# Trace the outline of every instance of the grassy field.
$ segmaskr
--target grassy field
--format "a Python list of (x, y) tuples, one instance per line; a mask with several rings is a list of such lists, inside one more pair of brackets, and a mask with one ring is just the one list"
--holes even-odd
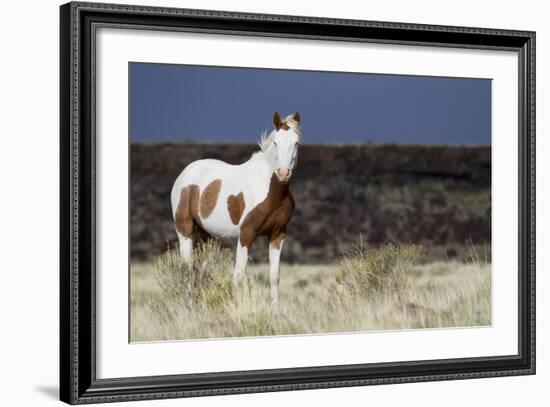
[(319, 265), (281, 264), (279, 307), (273, 308), (270, 304), (268, 264), (249, 264), (246, 281), (236, 287), (231, 284), (232, 252), (210, 243), (196, 252), (196, 261), (192, 267), (183, 266), (176, 252), (167, 253), (154, 261), (131, 264), (131, 341), (146, 341), (319, 333), (451, 327), (484, 326), (491, 324), (491, 265), (473, 253), (469, 261), (463, 262), (454, 261), (425, 263), (422, 248), (418, 246), (399, 246), (387, 245), (370, 251), (361, 246), (334, 265)]

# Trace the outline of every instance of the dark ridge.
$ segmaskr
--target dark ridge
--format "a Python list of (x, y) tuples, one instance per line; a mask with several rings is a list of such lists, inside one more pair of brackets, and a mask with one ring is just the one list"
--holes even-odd
[[(433, 258), (459, 256), (468, 241), (481, 246), (491, 242), (491, 146), (459, 147), (455, 146), (383, 145), (370, 144), (337, 146), (304, 144), (301, 148), (298, 165), (291, 186), (296, 202), (296, 210), (289, 226), (289, 234), (283, 253), (284, 260), (291, 262), (325, 262), (336, 261), (356, 243), (361, 235), (372, 245), (393, 241), (424, 244)], [(170, 193), (174, 181), (180, 172), (192, 161), (203, 158), (217, 158), (233, 164), (245, 162), (258, 147), (252, 144), (147, 143), (131, 145), (131, 256), (133, 260), (142, 260), (161, 253), (177, 240), (171, 216)], [(264, 241), (257, 241), (251, 255), (257, 261), (264, 261), (268, 258)]]

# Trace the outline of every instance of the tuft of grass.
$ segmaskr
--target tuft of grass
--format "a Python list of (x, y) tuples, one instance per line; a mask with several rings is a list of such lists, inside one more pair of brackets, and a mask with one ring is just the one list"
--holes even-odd
[(345, 292), (354, 296), (365, 297), (379, 293), (385, 293), (389, 292), (400, 293), (411, 289), (415, 279), (415, 267), (423, 263), (426, 255), (423, 247), (418, 245), (397, 245), (389, 243), (374, 249), (368, 249), (361, 239), (359, 244), (355, 246), (351, 253), (345, 256), (339, 265), (336, 281), (339, 285), (338, 292)]
[(473, 247), (468, 261), (443, 261), (424, 264), (424, 250), (421, 246), (388, 244), (377, 248), (368, 248), (360, 241), (355, 250), (343, 257), (339, 263), (331, 265), (282, 264), (279, 305), (276, 309), (271, 306), (268, 277), (269, 264), (250, 264), (246, 278), (235, 287), (231, 280), (233, 261), (230, 251), (211, 240), (195, 248), (192, 265), (185, 264), (177, 252), (168, 252), (151, 263), (134, 263), (131, 267), (131, 341), (168, 340), (362, 331), (477, 326), (489, 325), (491, 321), (491, 264), (478, 256)]
[[(193, 252), (192, 262), (188, 263), (183, 260), (178, 251), (168, 251), (157, 259), (154, 273), (156, 281), (162, 292), (162, 297), (165, 301), (165, 308), (184, 307), (190, 310), (200, 307), (205, 307), (211, 309), (218, 309), (227, 301), (231, 299), (233, 294), (233, 288), (230, 271), (233, 262), (231, 252), (213, 240), (208, 240), (197, 245)], [(170, 301), (174, 304), (166, 304)]]

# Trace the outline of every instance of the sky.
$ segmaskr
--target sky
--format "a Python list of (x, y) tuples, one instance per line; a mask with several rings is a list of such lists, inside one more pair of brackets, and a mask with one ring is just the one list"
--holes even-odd
[(297, 110), (302, 116), (302, 143), (352, 143), (375, 142), (381, 143), (470, 145), (491, 144), (491, 80), (397, 75), (328, 72), (137, 63), (130, 63), (130, 136), (132, 142), (173, 141), (193, 141), (254, 143), (263, 131), (273, 130), (272, 118), (275, 111), (279, 111), (283, 117)]

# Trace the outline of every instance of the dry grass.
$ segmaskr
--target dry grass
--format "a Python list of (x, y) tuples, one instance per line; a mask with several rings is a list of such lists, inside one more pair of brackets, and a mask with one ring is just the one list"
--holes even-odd
[(163, 294), (156, 305), (164, 308), (170, 313), (182, 307), (190, 311), (195, 310), (214, 311), (221, 307), (224, 302), (230, 300), (233, 294), (233, 286), (227, 276), (227, 272), (232, 266), (233, 262), (229, 250), (222, 247), (213, 240), (209, 240), (195, 249), (193, 260), (190, 265), (184, 262), (176, 251), (168, 252), (158, 258), (153, 271), (156, 282)]
[(340, 332), (423, 328), (483, 326), (491, 324), (491, 265), (473, 254), (469, 262), (442, 262), (423, 264), (424, 252), (421, 247), (388, 245), (370, 250), (361, 245), (336, 265), (281, 265), (280, 301), (277, 310), (270, 306), (268, 264), (249, 265), (247, 281), (234, 288), (231, 283), (232, 253), (211, 242), (195, 253), (195, 260), (191, 266), (184, 266), (175, 252), (167, 253), (155, 262), (131, 264), (131, 341), (142, 341)]
[(425, 252), (421, 245), (399, 245), (387, 244), (379, 248), (369, 250), (361, 238), (360, 243), (354, 247), (350, 254), (345, 255), (339, 266), (336, 281), (340, 292), (345, 291), (350, 295), (356, 297), (360, 296), (367, 297), (379, 294), (404, 293), (411, 290), (414, 284), (414, 268), (422, 263), (425, 258)]

